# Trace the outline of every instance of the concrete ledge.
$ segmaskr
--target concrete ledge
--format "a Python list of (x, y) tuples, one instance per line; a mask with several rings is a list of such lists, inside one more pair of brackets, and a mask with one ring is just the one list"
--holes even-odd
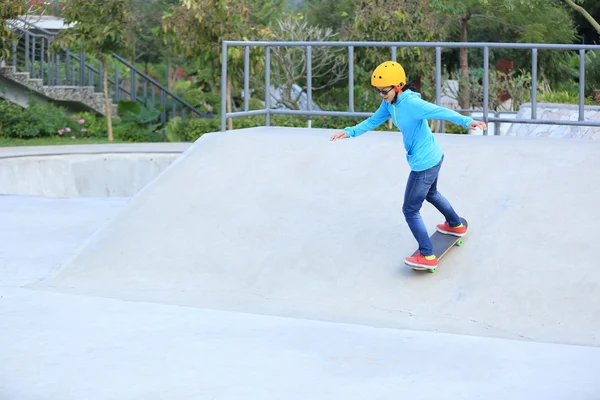
[[(594, 127), (559, 125), (524, 124), (513, 123), (506, 135), (511, 136), (546, 137), (550, 138), (600, 140), (600, 127)], [(537, 113), (537, 118), (541, 120), (575, 121), (579, 120), (579, 105), (569, 104), (547, 103), (537, 103), (536, 107)], [(584, 120), (589, 121), (596, 121), (600, 120), (600, 106), (590, 106), (586, 105), (584, 108)], [(532, 115), (532, 103), (523, 103), (516, 118), (522, 118), (529, 119)]]
[(50, 155), (81, 154), (127, 153), (181, 153), (188, 149), (193, 143), (170, 143), (127, 143), (105, 144), (67, 145), (43, 146), (26, 146), (0, 147), (0, 158), (21, 157), (29, 156)]
[(62, 197), (131, 197), (159, 175), (176, 159), (186, 147), (178, 144), (171, 146), (162, 146), (158, 144), (127, 145), (55, 146), (39, 148), (4, 148), (0, 155), (0, 194), (8, 195)]

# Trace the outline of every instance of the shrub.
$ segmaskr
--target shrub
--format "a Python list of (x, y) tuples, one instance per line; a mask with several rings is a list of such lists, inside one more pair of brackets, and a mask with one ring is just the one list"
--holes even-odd
[(162, 128), (162, 124), (159, 120), (160, 114), (160, 109), (151, 108), (144, 106), (137, 102), (131, 101), (122, 101), (118, 103), (118, 110), (120, 119), (115, 121), (115, 137), (122, 141), (131, 142), (160, 142), (165, 140), (165, 137), (158, 131)]
[(64, 108), (55, 106), (51, 104), (44, 104), (32, 99), (26, 109), (6, 102), (2, 102), (0, 117), (0, 134), (5, 137), (14, 138), (23, 138), (50, 137), (58, 134), (67, 135), (75, 129), (77, 125), (75, 119), (66, 115)]
[(180, 142), (184, 141), (182, 133), (184, 127), (186, 123), (178, 116), (177, 116), (170, 119), (167, 124), (165, 131), (166, 139), (170, 142)]
[(444, 132), (446, 133), (459, 134), (467, 134), (468, 130), (465, 128), (461, 126), (455, 124), (449, 121), (445, 121), (444, 124)]
[(107, 138), (107, 125), (106, 120), (103, 116), (99, 116), (95, 113), (89, 112), (82, 112), (75, 115), (75, 120), (77, 124), (75, 131), (77, 136), (85, 137), (100, 138)]
[[(566, 104), (579, 104), (579, 92), (575, 93), (566, 91), (560, 91), (558, 92), (542, 93), (537, 96), (537, 102), (555, 103)], [(594, 105), (594, 99), (590, 96), (584, 98), (584, 105)]]
[(197, 109), (200, 113), (211, 114), (218, 114), (220, 111), (220, 93), (209, 93), (205, 92), (199, 88), (190, 88), (180, 92), (180, 97), (193, 107)]
[(205, 133), (219, 131), (220, 129), (220, 118), (216, 117), (214, 118), (199, 118), (187, 119), (183, 122), (179, 128), (180, 129), (178, 133), (179, 135), (184, 141), (191, 142), (195, 141)]

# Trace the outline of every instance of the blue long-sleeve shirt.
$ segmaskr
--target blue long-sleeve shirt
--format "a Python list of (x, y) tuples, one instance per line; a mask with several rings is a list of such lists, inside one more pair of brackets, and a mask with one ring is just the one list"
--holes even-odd
[(464, 116), (450, 109), (433, 104), (422, 100), (420, 93), (407, 90), (400, 94), (394, 104), (383, 101), (377, 111), (370, 117), (355, 126), (343, 128), (349, 137), (355, 137), (374, 129), (392, 117), (393, 124), (401, 131), (409, 165), (412, 171), (422, 171), (433, 167), (442, 159), (443, 151), (430, 129), (427, 120), (446, 120), (469, 129), (469, 125), (474, 121), (472, 117)]

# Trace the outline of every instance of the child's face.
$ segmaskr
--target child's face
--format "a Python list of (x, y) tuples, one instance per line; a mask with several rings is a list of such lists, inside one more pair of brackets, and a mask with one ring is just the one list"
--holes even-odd
[(376, 87), (375, 89), (376, 91), (385, 101), (390, 102), (394, 99), (396, 93), (393, 89), (395, 88), (392, 86), (388, 86), (386, 87)]

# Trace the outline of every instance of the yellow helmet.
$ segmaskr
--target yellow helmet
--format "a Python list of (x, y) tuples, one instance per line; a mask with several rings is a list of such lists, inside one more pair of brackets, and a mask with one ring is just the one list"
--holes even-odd
[(387, 86), (403, 86), (406, 82), (406, 74), (403, 68), (399, 63), (392, 61), (387, 61), (380, 64), (374, 71), (371, 78), (371, 82), (372, 86), (386, 87)]

